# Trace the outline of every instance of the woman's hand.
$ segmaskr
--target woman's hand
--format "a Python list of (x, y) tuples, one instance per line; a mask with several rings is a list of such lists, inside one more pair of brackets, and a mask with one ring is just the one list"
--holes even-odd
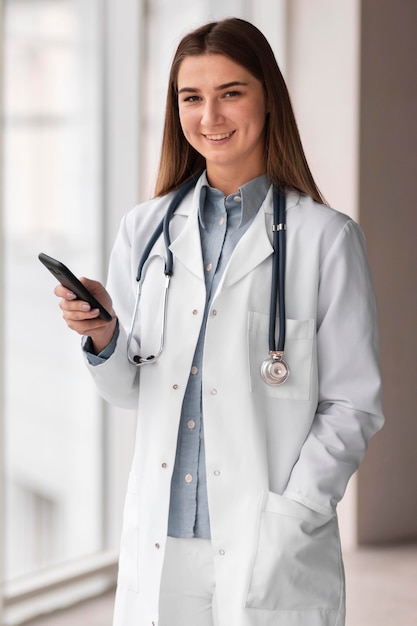
[(60, 284), (54, 290), (55, 295), (61, 298), (59, 305), (63, 313), (63, 317), (68, 327), (81, 335), (89, 336), (92, 341), (94, 350), (96, 354), (102, 351), (110, 342), (113, 336), (117, 320), (115, 313), (112, 307), (112, 301), (110, 296), (101, 283), (85, 278), (79, 279), (91, 293), (112, 315), (112, 320), (108, 322), (100, 318), (98, 309), (92, 309), (90, 305), (86, 302), (76, 298), (75, 294)]

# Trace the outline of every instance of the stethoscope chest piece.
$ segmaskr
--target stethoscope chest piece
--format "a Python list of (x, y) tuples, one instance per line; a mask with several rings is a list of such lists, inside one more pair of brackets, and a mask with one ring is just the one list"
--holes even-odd
[(282, 384), (288, 379), (290, 372), (289, 368), (286, 362), (279, 356), (274, 355), (267, 359), (262, 363), (261, 370), (261, 375), (263, 380), (268, 384), (273, 386), (277, 386)]

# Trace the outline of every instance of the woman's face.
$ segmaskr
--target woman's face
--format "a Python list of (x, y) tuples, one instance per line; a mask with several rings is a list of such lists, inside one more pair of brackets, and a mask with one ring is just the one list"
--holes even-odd
[(188, 56), (181, 63), (178, 75), (178, 103), (181, 126), (187, 140), (206, 160), (208, 178), (212, 185), (221, 187), (219, 181), (233, 181), (234, 189), (266, 171), (265, 161), (264, 134), (266, 114), (265, 94), (261, 82), (243, 67), (226, 56), (218, 54), (203, 54), (198, 56)]

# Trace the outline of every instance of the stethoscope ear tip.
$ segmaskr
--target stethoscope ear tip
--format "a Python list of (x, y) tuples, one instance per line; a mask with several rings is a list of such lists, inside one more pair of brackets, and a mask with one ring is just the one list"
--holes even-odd
[(139, 355), (134, 355), (131, 360), (137, 365), (141, 365), (141, 364), (154, 361), (156, 359), (155, 355), (149, 355), (148, 357), (144, 358)]

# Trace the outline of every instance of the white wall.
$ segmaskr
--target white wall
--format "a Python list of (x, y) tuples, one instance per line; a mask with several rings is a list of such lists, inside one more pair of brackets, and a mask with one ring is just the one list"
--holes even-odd
[(323, 193), (330, 205), (353, 216), (357, 216), (357, 196), (358, 182), (357, 163), (359, 128), (358, 124), (359, 84), (360, 1), (336, 2), (332, 0), (291, 0), (288, 5), (287, 79), (307, 156), (313, 172)]
[[(331, 0), (292, 0), (287, 3), (287, 32), (286, 77), (307, 158), (317, 183), (328, 203), (335, 208), (358, 219), (358, 160), (359, 120), (360, 0), (351, 0), (347, 2), (335, 2)], [(347, 549), (356, 545), (357, 537), (356, 476), (349, 485), (345, 498), (339, 506), (339, 514), (343, 547)]]

